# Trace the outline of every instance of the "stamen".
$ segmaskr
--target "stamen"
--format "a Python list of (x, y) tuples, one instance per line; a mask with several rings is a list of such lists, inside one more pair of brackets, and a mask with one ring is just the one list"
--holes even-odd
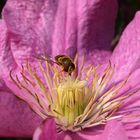
[[(124, 86), (127, 82), (130, 75), (128, 75), (125, 79), (118, 83), (110, 86), (110, 82), (115, 72), (115, 66), (111, 66), (111, 61), (102, 74), (99, 75), (98, 71), (99, 65), (95, 67), (90, 64), (84, 65), (85, 58), (83, 56), (82, 60), (82, 64), (78, 75), (76, 75), (76, 70), (71, 76), (63, 72), (60, 72), (60, 66), (52, 65), (46, 61), (44, 65), (38, 60), (38, 66), (39, 64), (38, 70), (34, 69), (27, 61), (26, 67), (22, 65), (22, 70), (19, 77), (18, 75), (12, 77), (12, 71), (10, 71), (10, 77), (13, 82), (22, 92), (27, 92), (24, 94), (19, 94), (19, 97), (27, 102), (37, 114), (39, 114), (44, 120), (48, 117), (54, 117), (56, 121), (58, 128), (59, 129), (63, 130), (78, 131), (82, 129), (99, 125), (104, 124), (109, 120), (114, 119), (121, 119), (124, 117), (123, 113), (118, 114), (120, 108), (124, 103), (126, 99), (135, 94), (139, 91), (139, 89), (131, 92), (126, 95), (122, 95), (120, 96), (119, 92)], [(78, 58), (77, 54), (74, 63), (76, 64)]]

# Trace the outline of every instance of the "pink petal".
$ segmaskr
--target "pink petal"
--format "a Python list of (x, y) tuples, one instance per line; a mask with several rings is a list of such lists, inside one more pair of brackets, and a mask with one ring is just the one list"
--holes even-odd
[(0, 20), (0, 34), (1, 32), (0, 39), (0, 53), (1, 51), (0, 60), (0, 66), (1, 70), (0, 71), (0, 136), (6, 137), (4, 136), (23, 137), (28, 137), (32, 135), (34, 130), (39, 124), (41, 120), (29, 107), (27, 104), (15, 97), (10, 89), (6, 86), (4, 82), (1, 78), (1, 76), (6, 77), (4, 76), (9, 76), (9, 70), (12, 68), (17, 66), (15, 61), (13, 57), (13, 54), (10, 48), (9, 39), (6, 26), (3, 20)]
[(130, 76), (126, 84), (121, 91), (122, 94), (125, 95), (133, 91), (138, 91), (137, 93), (130, 97), (131, 98), (126, 99), (124, 104), (121, 108), (122, 111), (123, 109), (137, 106), (140, 106), (140, 79), (137, 77), (140, 77), (140, 68), (138, 69), (136, 69)]
[(9, 38), (8, 42), (10, 43), (10, 48), (16, 61), (19, 65), (27, 60), (27, 58), (35, 56), (37, 54), (48, 52), (50, 55), (51, 47), (50, 45), (51, 41), (51, 35), (52, 35), (51, 31), (53, 16), (56, 9), (56, 5), (54, 2), (50, 1), (38, 0), (40, 1), (32, 0), (24, 0), (26, 1), (18, 0), (13, 0), (15, 1), (8, 0), (5, 7), (3, 11), (3, 16), (7, 26), (9, 33), (8, 31)]
[(85, 48), (89, 54), (92, 50), (96, 48), (101, 49), (109, 49), (110, 47), (110, 43), (112, 38), (114, 25), (114, 21), (116, 16), (117, 1), (113, 0), (102, 1), (100, 0), (97, 1), (93, 0), (76, 0), (78, 1), (72, 0), (70, 1), (60, 0), (57, 11), (55, 19), (53, 39), (52, 46), (53, 53), (54, 55), (65, 52), (69, 52), (78, 50), (78, 53), (82, 52)]
[[(138, 140), (140, 140), (140, 116), (139, 118), (140, 114), (139, 109), (137, 112), (138, 117), (135, 118), (131, 116), (132, 117), (127, 117), (123, 119), (124, 128), (125, 128), (127, 135), (130, 140), (135, 140), (133, 139)], [(130, 114), (133, 115), (135, 113), (136, 115), (136, 111), (134, 111)]]
[(91, 134), (87, 133), (89, 134), (84, 134), (81, 132), (76, 132), (78, 133), (74, 132), (69, 132), (65, 131), (67, 132), (63, 132), (59, 134), (58, 135), (58, 140), (91, 140), (95, 139), (96, 140), (100, 140), (100, 135), (95, 135), (95, 132), (94, 132)]
[[(129, 98), (125, 100), (124, 105), (119, 109), (119, 113), (122, 114), (126, 114), (127, 116), (122, 119), (122, 123), (124, 124), (124, 127), (128, 136), (130, 140), (136, 139), (140, 139), (140, 90), (138, 92)], [(123, 94), (128, 94), (128, 89), (132, 90), (132, 91), (136, 89), (140, 89), (140, 83), (138, 76), (139, 78), (140, 76), (140, 69), (136, 69), (132, 74), (129, 79), (124, 89)]]
[[(4, 136), (23, 137), (32, 136), (33, 132), (35, 129), (40, 123), (42, 119), (31, 110), (28, 105), (13, 95), (12, 91), (7, 87), (2, 79), (2, 77), (6, 77), (8, 76), (9, 78), (9, 73), (12, 68), (17, 67), (17, 65), (13, 56), (13, 54), (10, 48), (10, 44), (6, 26), (4, 21), (2, 20), (0, 20), (0, 34), (1, 32), (0, 39), (0, 50), (1, 54), (0, 57), (0, 69), (1, 67), (0, 74), (0, 119), (0, 136)], [(7, 78), (5, 79), (8, 80)]]
[[(87, 54), (85, 58), (86, 63), (85, 61), (86, 65), (87, 63), (92, 64), (95, 66), (99, 64), (108, 64), (109, 61), (111, 56), (111, 51), (99, 50), (96, 49), (92, 52), (94, 53)], [(79, 63), (78, 62), (79, 66), (81, 66), (81, 62), (83, 58), (81, 57), (78, 59)]]
[[(83, 139), (83, 140), (87, 139), (85, 140), (94, 140), (92, 139), (101, 140), (128, 140), (127, 135), (126, 137), (125, 131), (121, 123), (117, 121), (114, 120), (110, 121), (106, 124), (104, 130), (100, 133), (95, 132), (97, 131), (96, 128), (91, 129), (89, 132), (87, 131), (84, 132), (84, 130), (80, 135)], [(102, 129), (100, 128), (99, 130), (101, 131)]]
[(0, 68), (1, 68), (0, 72), (0, 76), (8, 75), (6, 74), (10, 72), (8, 71), (14, 67), (16, 67), (16, 64), (14, 59), (13, 54), (10, 48), (10, 41), (9, 43), (8, 38), (9, 38), (7, 32), (7, 28), (5, 24), (4, 20), (0, 20)]
[(32, 136), (33, 132), (35, 129), (40, 123), (42, 119), (33, 112), (26, 103), (21, 100), (17, 99), (18, 98), (14, 96), (13, 93), (9, 93), (0, 91), (0, 136), (7, 137), (28, 137)]
[(137, 12), (137, 13), (132, 21), (127, 27), (123, 33), (119, 43), (115, 50), (114, 51), (111, 59), (112, 61), (112, 63), (114, 63), (117, 70), (115, 77), (115, 80), (119, 80), (123, 78), (129, 74), (131, 72), (135, 70), (140, 67), (140, 62), (139, 64), (140, 56), (140, 27), (139, 29), (140, 21), (140, 12)]
[(124, 129), (121, 123), (117, 121), (113, 120), (111, 121), (109, 121), (105, 127), (105, 129), (102, 135), (100, 140), (128, 140), (128, 138)]
[[(112, 61), (113, 64), (114, 62), (116, 69), (116, 73), (114, 77), (114, 81), (117, 81), (124, 78), (125, 77), (129, 74), (131, 73), (130, 77), (129, 77), (128, 81), (125, 86), (122, 90), (121, 93), (123, 93), (123, 95), (125, 95), (129, 93), (129, 91), (134, 91), (140, 88), (140, 79), (137, 77), (140, 77), (140, 66), (139, 62), (140, 58), (140, 40), (139, 35), (140, 37), (140, 31), (139, 27), (140, 23), (140, 12), (137, 12), (134, 19), (132, 21), (125, 30), (122, 36), (118, 45), (114, 51), (111, 59)], [(124, 106), (123, 105), (119, 111), (122, 114), (127, 113), (128, 116), (121, 121), (126, 125), (124, 126), (130, 139), (136, 138), (134, 139), (140, 139), (140, 117), (139, 119), (140, 114), (139, 109), (140, 111), (140, 91), (137, 92), (137, 93), (126, 100)], [(138, 119), (136, 122), (134, 121), (137, 119)]]
[(44, 127), (39, 129), (38, 127), (34, 134), (33, 139), (34, 140), (56, 140), (57, 139), (56, 126), (54, 119), (48, 119), (44, 122), (43, 126)]
[[(99, 140), (128, 140), (126, 133), (124, 129), (124, 128), (120, 122), (113, 120), (111, 121), (109, 121), (106, 125), (104, 129), (101, 133), (97, 131), (98, 129), (97, 127), (89, 128), (91, 129), (84, 130), (80, 132), (75, 133), (69, 132), (64, 132), (60, 134), (58, 134), (58, 139), (69, 140), (94, 140), (92, 139)], [(100, 129), (98, 130), (103, 130), (101, 129)]]

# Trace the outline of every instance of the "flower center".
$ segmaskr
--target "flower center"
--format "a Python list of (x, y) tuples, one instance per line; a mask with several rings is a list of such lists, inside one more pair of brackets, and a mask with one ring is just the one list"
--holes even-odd
[(91, 65), (82, 65), (79, 71), (77, 76), (75, 78), (76, 72), (75, 72), (70, 76), (66, 73), (61, 71), (59, 66), (49, 64), (46, 60), (45, 65), (43, 65), (40, 61), (38, 69), (34, 69), (31, 65), (27, 63), (27, 65), (22, 67), (21, 76), (12, 76), (12, 72), (10, 72), (10, 76), (15, 85), (19, 88), (21, 93), (16, 93), (16, 95), (26, 101), (32, 108), (32, 109), (44, 119), (50, 117), (54, 117), (58, 126), (61, 130), (65, 130), (78, 131), (85, 128), (96, 126), (101, 124), (105, 124), (108, 120), (116, 118), (121, 118), (122, 116), (117, 112), (123, 103), (124, 100), (135, 93), (135, 92), (122, 96), (118, 96), (120, 89), (124, 86), (128, 79), (128, 77), (117, 84), (111, 85), (110, 84), (111, 79), (114, 73), (114, 67), (112, 67), (110, 63), (101, 75), (97, 71), (98, 67), (95, 67)]
[(57, 115), (57, 116), (63, 125), (63, 126), (67, 127), (71, 125), (73, 125), (74, 122), (76, 117), (77, 117), (83, 113), (85, 106), (83, 102), (84, 100), (84, 95), (85, 97), (84, 91), (87, 83), (86, 81), (74, 80), (70, 78), (72, 77), (67, 77), (63, 82), (59, 84), (56, 90), (57, 94), (55, 103), (52, 105), (54, 110), (59, 113)]

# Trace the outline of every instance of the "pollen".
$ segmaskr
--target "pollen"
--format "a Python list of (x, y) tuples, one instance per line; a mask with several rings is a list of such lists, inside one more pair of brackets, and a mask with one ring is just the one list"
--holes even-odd
[[(124, 95), (119, 96), (120, 91), (127, 81), (129, 77), (128, 76), (123, 80), (115, 84), (110, 84), (113, 76), (115, 72), (115, 66), (112, 66), (110, 62), (103, 72), (99, 74), (98, 70), (100, 66), (94, 66), (90, 64), (84, 65), (84, 58), (79, 71), (77, 69), (73, 72), (71, 76), (66, 73), (62, 71), (60, 67), (49, 63), (47, 61), (43, 63), (38, 60), (38, 66), (39, 67), (35, 68), (28, 63), (24, 66), (22, 66), (21, 74), (13, 75), (12, 70), (10, 73), (10, 77), (12, 81), (21, 92), (22, 93), (16, 93), (17, 96), (27, 102), (34, 111), (44, 119), (52, 117), (55, 119), (58, 128), (61, 130), (79, 131), (82, 129), (104, 124), (109, 120), (123, 117), (117, 112), (123, 104), (126, 99), (136, 93), (137, 91)], [(75, 62), (76, 65), (76, 59)]]

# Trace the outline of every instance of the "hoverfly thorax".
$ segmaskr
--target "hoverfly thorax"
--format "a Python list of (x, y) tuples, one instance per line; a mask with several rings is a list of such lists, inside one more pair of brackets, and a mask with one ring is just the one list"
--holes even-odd
[(65, 71), (66, 73), (67, 71), (70, 76), (71, 74), (75, 69), (75, 64), (74, 64), (72, 59), (69, 57), (65, 55), (57, 55), (55, 58), (56, 62), (57, 62), (62, 66), (64, 71)]

